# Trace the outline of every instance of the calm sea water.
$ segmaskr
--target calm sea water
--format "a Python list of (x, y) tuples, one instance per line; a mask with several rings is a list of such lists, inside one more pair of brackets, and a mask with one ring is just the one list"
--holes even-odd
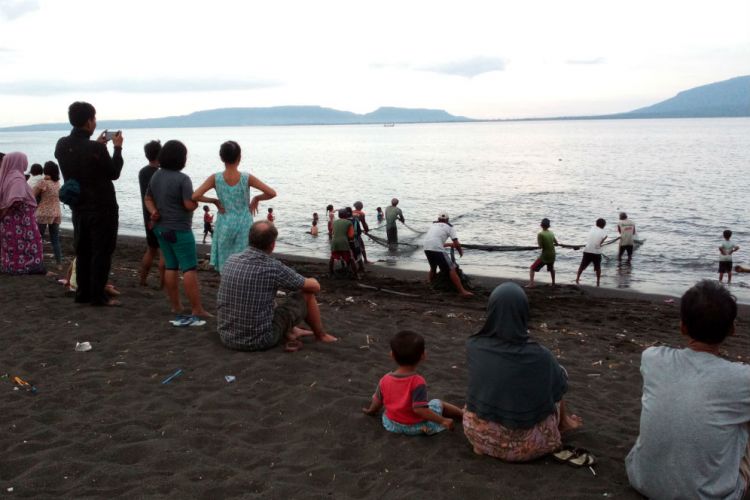
[[(601, 285), (678, 295), (700, 278), (717, 278), (718, 247), (723, 229), (731, 228), (741, 249), (735, 256), (735, 263), (750, 264), (750, 233), (747, 226), (750, 155), (750, 118), (718, 119), (632, 120), (443, 124), (377, 126), (236, 127), (232, 128), (124, 130), (125, 166), (117, 186), (122, 233), (142, 233), (137, 173), (145, 163), (141, 146), (150, 139), (181, 139), (190, 149), (186, 171), (197, 187), (208, 175), (223, 168), (218, 157), (219, 143), (232, 138), (243, 146), (243, 167), (276, 189), (280, 196), (261, 205), (261, 217), (269, 206), (274, 208), (280, 233), (279, 251), (324, 257), (328, 254), (324, 223), (318, 240), (305, 233), (316, 210), (324, 221), (325, 206), (330, 203), (339, 208), (361, 199), (373, 227), (376, 206), (386, 207), (393, 195), (399, 198), (409, 227), (424, 232), (440, 210), (449, 211), (462, 243), (534, 246), (540, 218), (548, 217), (560, 242), (581, 245), (597, 217), (605, 217), (610, 234), (615, 237), (618, 211), (627, 211), (645, 242), (636, 254), (632, 267), (617, 267), (616, 244), (606, 248)], [(459, 261), (466, 273), (524, 278), (537, 252), (494, 252), (470, 251)], [(0, 133), (0, 151), (24, 150), (32, 163), (52, 159), (59, 132)], [(422, 251), (406, 248), (391, 256), (381, 245), (368, 244), (369, 258), (411, 268), (426, 268)], [(558, 282), (567, 283), (574, 279), (581, 251), (558, 250)], [(742, 302), (750, 302), (750, 275), (735, 275), (732, 290)], [(420, 244), (419, 234), (401, 227), (401, 241)], [(194, 226), (197, 234), (202, 234), (202, 213), (195, 212)], [(591, 268), (583, 275), (583, 283), (591, 284), (595, 279)], [(541, 272), (540, 281), (549, 281), (546, 272)]]

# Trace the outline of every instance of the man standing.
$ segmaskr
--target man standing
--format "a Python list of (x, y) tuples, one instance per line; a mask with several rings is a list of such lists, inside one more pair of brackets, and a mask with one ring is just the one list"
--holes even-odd
[(600, 218), (596, 220), (596, 225), (590, 230), (586, 246), (584, 248), (581, 263), (580, 263), (575, 282), (579, 284), (582, 272), (587, 268), (590, 263), (593, 263), (596, 275), (596, 287), (600, 286), (602, 252), (602, 245), (607, 237), (607, 233), (605, 229), (606, 223), (605, 219)]
[[(153, 231), (152, 227), (151, 216), (145, 204), (145, 198), (149, 183), (154, 173), (158, 170), (159, 165), (158, 157), (161, 150), (161, 143), (157, 140), (153, 140), (144, 145), (144, 153), (149, 163), (140, 170), (138, 178), (140, 189), (147, 244), (147, 248), (142, 260), (140, 272), (140, 286), (147, 286), (147, 278), (153, 263), (154, 258), (159, 255), (159, 244), (156, 236)], [(164, 260), (160, 257), (159, 262), (160, 289), (164, 287), (164, 275), (165, 271)]]
[[(463, 251), (454, 228), (449, 222), (449, 217), (447, 213), (442, 212), (431, 226), (424, 238), (424, 251), (430, 266), (428, 277), (429, 282), (433, 281), (436, 275), (437, 268), (440, 268), (441, 273), (447, 273), (460, 296), (467, 297), (474, 295), (463, 287), (461, 280), (457, 273), (455, 264), (450, 258), (445, 250), (445, 246), (455, 248), (462, 257)], [(445, 243), (450, 237), (451, 243)]]
[(106, 295), (104, 290), (110, 272), (111, 258), (116, 246), (118, 223), (118, 208), (113, 181), (119, 178), (123, 165), (122, 151), (123, 137), (120, 132), (113, 136), (114, 152), (111, 158), (106, 146), (107, 136), (104, 132), (94, 141), (89, 140), (96, 128), (96, 110), (91, 104), (84, 102), (74, 102), (69, 106), (68, 115), (73, 128), (69, 136), (63, 137), (58, 141), (55, 152), (65, 183), (76, 181), (80, 187), (80, 193), (72, 207), (72, 216), (76, 257), (77, 288), (74, 302), (99, 306), (104, 305), (115, 306), (121, 304)]
[(398, 232), (396, 224), (396, 220), (400, 220), (403, 224), (405, 220), (401, 209), (397, 207), (399, 201), (396, 197), (391, 200), (391, 206), (387, 207), (385, 211), (387, 241), (390, 249), (394, 249), (398, 243)]
[(620, 262), (624, 253), (627, 252), (627, 263), (631, 262), (634, 245), (634, 239), (636, 232), (635, 224), (629, 220), (627, 215), (624, 211), (619, 214), (620, 221), (617, 226), (618, 231), (620, 234), (620, 240), (618, 258)]
[[(274, 250), (278, 231), (270, 221), (262, 220), (254, 223), (250, 229), (249, 247), (241, 253), (230, 256), (224, 265), (217, 299), (218, 319), (218, 330), (221, 342), (228, 348), (248, 351), (267, 350), (284, 341), (286, 351), (297, 351), (302, 345), (300, 337), (314, 334), (317, 340), (328, 343), (335, 342), (337, 338), (327, 333), (323, 327), (319, 308), (315, 295), (321, 290), (319, 282), (313, 278), (305, 278), (270, 255)], [(294, 291), (275, 308), (274, 302), (279, 287)], [(297, 327), (303, 320), (311, 327), (312, 331)]]

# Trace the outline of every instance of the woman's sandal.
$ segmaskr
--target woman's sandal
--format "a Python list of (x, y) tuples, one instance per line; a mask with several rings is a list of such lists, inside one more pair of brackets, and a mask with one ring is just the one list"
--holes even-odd
[(577, 456), (577, 448), (570, 446), (565, 446), (559, 451), (552, 454), (552, 457), (557, 461), (563, 463), (569, 463), (569, 461)]
[(291, 353), (296, 352), (302, 348), (303, 344), (301, 341), (297, 340), (288, 340), (284, 345), (284, 351), (288, 353)]
[(586, 449), (580, 448), (575, 448), (573, 451), (575, 455), (573, 457), (566, 461), (567, 464), (577, 468), (586, 466), (588, 467), (592, 466), (596, 464), (596, 459), (594, 455)]

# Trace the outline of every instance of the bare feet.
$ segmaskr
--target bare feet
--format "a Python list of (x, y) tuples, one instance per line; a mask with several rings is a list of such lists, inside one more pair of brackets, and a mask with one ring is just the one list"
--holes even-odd
[(473, 447), (473, 451), (476, 455), (480, 455), (480, 456), (484, 455), (482, 451), (475, 447)]
[(473, 293), (465, 290), (465, 291), (460, 293), (459, 295), (464, 298), (471, 297), (474, 295)]
[(561, 433), (572, 431), (581, 428), (583, 425), (583, 419), (575, 414), (565, 415), (559, 425), (559, 429)]
[(291, 334), (287, 335), (289, 340), (296, 340), (304, 336), (311, 336), (315, 334), (310, 330), (309, 330), (294, 326), (292, 330)]
[(113, 307), (121, 307), (122, 305), (122, 303), (120, 301), (112, 299), (111, 299), (106, 302), (103, 303), (104, 306)]
[(535, 286), (536, 285), (532, 282), (529, 282), (528, 284), (523, 287), (526, 288), (534, 288)]
[(215, 316), (203, 309), (197, 311), (193, 311), (192, 315), (197, 316), (203, 318), (212, 318)]
[(319, 341), (326, 343), (332, 343), (338, 341), (338, 340), (339, 339), (334, 336), (327, 333), (323, 333), (322, 335), (316, 335), (316, 340)]

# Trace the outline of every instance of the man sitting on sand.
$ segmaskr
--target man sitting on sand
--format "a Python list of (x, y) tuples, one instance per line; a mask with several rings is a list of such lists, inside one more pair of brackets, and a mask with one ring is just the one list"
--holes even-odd
[[(333, 342), (338, 339), (324, 331), (315, 295), (320, 291), (320, 284), (313, 278), (305, 278), (270, 255), (274, 249), (278, 232), (273, 223), (262, 219), (251, 226), (248, 248), (241, 253), (230, 256), (223, 267), (217, 300), (219, 337), (222, 343), (232, 349), (252, 351), (269, 349), (284, 341), (286, 351), (295, 351), (301, 347), (300, 337), (310, 335), (323, 342)], [(275, 308), (274, 301), (279, 287), (294, 291)], [(311, 327), (312, 331), (297, 327), (303, 320)]]
[(748, 425), (750, 421), (750, 366), (723, 359), (720, 352), (724, 339), (734, 334), (737, 305), (734, 297), (717, 281), (703, 280), (690, 289), (681, 298), (681, 332), (687, 339), (687, 348), (680, 349), (664, 346), (647, 348), (642, 355), (640, 368), (643, 379), (643, 391), (639, 438), (625, 460), (630, 485), (649, 498), (667, 499), (688, 498), (741, 498), (746, 495), (750, 484), (750, 449), (748, 441)]

